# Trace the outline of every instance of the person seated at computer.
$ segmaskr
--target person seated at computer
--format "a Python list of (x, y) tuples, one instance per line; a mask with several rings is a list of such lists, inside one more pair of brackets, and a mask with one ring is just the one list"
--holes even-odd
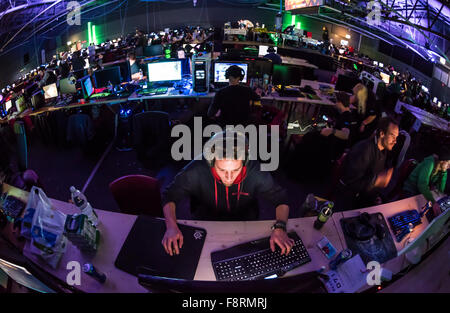
[(414, 196), (420, 193), (426, 198), (426, 200), (432, 202), (436, 213), (439, 213), (436, 209), (440, 209), (438, 204), (436, 204), (436, 199), (431, 191), (435, 189), (442, 193), (444, 192), (447, 180), (447, 171), (450, 167), (450, 148), (446, 146), (442, 146), (440, 150), (437, 154), (433, 154), (425, 158), (422, 162), (417, 165), (403, 185), (402, 197), (404, 198)]
[(261, 198), (275, 207), (277, 222), (273, 225), (270, 241), (270, 248), (275, 252), (275, 245), (280, 246), (282, 254), (289, 254), (294, 242), (286, 235), (286, 225), (289, 214), (289, 208), (285, 191), (275, 183), (270, 173), (260, 169), (260, 163), (249, 159), (252, 152), (248, 150), (248, 142), (243, 134), (234, 131), (216, 133), (205, 145), (205, 150), (201, 158), (193, 160), (179, 173), (163, 193), (163, 209), (166, 225), (166, 231), (162, 240), (162, 244), (169, 255), (178, 254), (183, 245), (183, 235), (177, 225), (176, 210), (182, 200), (189, 198), (191, 211), (195, 219), (204, 220), (233, 221), (256, 220), (259, 214), (258, 201)]
[(39, 81), (38, 83), (38, 87), (41, 88), (47, 85), (52, 84), (57, 82), (57, 78), (53, 71), (53, 69), (48, 67), (49, 68), (40, 67), (38, 71), (38, 77)]
[(223, 88), (216, 92), (214, 99), (208, 110), (208, 117), (213, 118), (217, 118), (222, 125), (247, 125), (250, 121), (251, 101), (256, 101), (260, 100), (260, 96), (254, 91), (250, 87), (240, 84), (240, 81), (243, 80), (245, 74), (243, 69), (236, 65), (232, 65), (225, 71), (225, 76), (229, 81), (229, 86)]
[(332, 161), (338, 159), (342, 154), (346, 148), (350, 147), (352, 137), (357, 131), (357, 127), (358, 123), (356, 114), (350, 110), (349, 103), (349, 97), (345, 92), (341, 92), (336, 95), (336, 107), (338, 114), (335, 118), (332, 126), (324, 128), (319, 131), (312, 131), (305, 134), (302, 139), (301, 143), (296, 146), (290, 162), (291, 166), (290, 173), (297, 178), (320, 179), (329, 173), (331, 169)]
[(67, 52), (66, 52), (62, 54), (62, 57), (59, 64), (59, 70), (61, 77), (62, 78), (66, 78), (69, 76), (70, 72), (70, 65), (68, 60), (68, 56)]
[(388, 151), (391, 151), (395, 145), (399, 132), (398, 124), (391, 117), (385, 117), (380, 120), (375, 136), (359, 142), (351, 148), (345, 159), (343, 167), (343, 172), (337, 187), (337, 193), (336, 204), (337, 210), (350, 210), (357, 207), (358, 208), (365, 207), (381, 203), (380, 191), (388, 186), (392, 176), (393, 169), (389, 167), (386, 161)]
[(350, 98), (350, 103), (356, 107), (356, 111), (358, 115), (359, 121), (359, 134), (357, 139), (365, 139), (372, 135), (376, 128), (377, 122), (381, 114), (380, 109), (376, 101), (376, 98), (372, 91), (365, 86), (361, 83), (358, 83), (353, 89), (353, 94)]
[(75, 73), (77, 73), (77, 78), (81, 78), (83, 76), (79, 74), (79, 73), (83, 71), (86, 64), (85, 60), (81, 57), (81, 55), (80, 51), (75, 51), (72, 56), (71, 63), (72, 67), (72, 71)]
[(142, 78), (140, 76), (140, 71), (141, 69), (138, 63), (137, 64), (136, 56), (133, 52), (129, 52), (127, 56), (127, 59), (130, 65), (130, 69), (131, 75), (132, 80), (136, 81)]
[(273, 64), (282, 64), (282, 58), (275, 52), (275, 48), (271, 46), (270, 45), (267, 51), (269, 52), (263, 57), (271, 60)]

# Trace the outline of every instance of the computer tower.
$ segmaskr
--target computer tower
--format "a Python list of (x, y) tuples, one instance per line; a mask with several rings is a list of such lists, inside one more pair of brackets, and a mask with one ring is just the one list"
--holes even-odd
[(193, 58), (192, 63), (192, 70), (193, 92), (198, 92), (205, 93), (209, 92), (209, 82), (210, 64), (210, 60), (203, 58)]

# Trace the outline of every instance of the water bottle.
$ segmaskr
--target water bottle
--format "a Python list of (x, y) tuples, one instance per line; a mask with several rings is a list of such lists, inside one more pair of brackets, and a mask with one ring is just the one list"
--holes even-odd
[(140, 77), (139, 75), (139, 80), (143, 80), (143, 72), (141, 68), (139, 71)]
[(98, 272), (96, 268), (91, 264), (90, 263), (86, 263), (83, 267), (83, 271), (87, 274), (91, 276), (101, 283), (105, 283), (106, 279), (107, 278), (105, 274)]
[(71, 194), (71, 198), (74, 204), (80, 209), (82, 214), (86, 215), (91, 223), (95, 226), (99, 225), (98, 224), (98, 217), (96, 213), (90, 204), (87, 200), (86, 196), (78, 190), (73, 186), (71, 186), (70, 189)]
[(322, 227), (331, 216), (333, 212), (332, 211), (333, 206), (334, 208), (334, 203), (330, 201), (331, 202), (327, 202), (322, 206), (321, 210), (314, 223), (314, 228), (318, 230), (322, 228)]

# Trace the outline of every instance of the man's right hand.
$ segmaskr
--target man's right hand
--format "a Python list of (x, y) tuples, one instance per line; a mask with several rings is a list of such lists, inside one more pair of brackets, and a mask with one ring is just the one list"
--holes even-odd
[(389, 169), (384, 171), (379, 174), (378, 175), (375, 181), (375, 182), (374, 186), (380, 188), (386, 188), (388, 185), (391, 179), (393, 172), (393, 168), (391, 168)]
[(166, 253), (170, 254), (172, 257), (174, 254), (178, 255), (179, 253), (179, 249), (181, 249), (183, 245), (183, 236), (181, 232), (178, 227), (171, 227), (166, 229), (166, 231), (162, 240), (162, 245), (164, 246)]

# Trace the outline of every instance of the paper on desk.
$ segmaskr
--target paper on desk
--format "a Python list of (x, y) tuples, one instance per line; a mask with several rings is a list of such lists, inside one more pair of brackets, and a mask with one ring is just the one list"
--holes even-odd
[(363, 262), (359, 254), (358, 254), (353, 257), (344, 263), (338, 266), (337, 271), (329, 271), (324, 274), (328, 275), (329, 279), (325, 284), (326, 288), (329, 293), (354, 293), (365, 285), (366, 281), (367, 273), (365, 273), (366, 267)]

